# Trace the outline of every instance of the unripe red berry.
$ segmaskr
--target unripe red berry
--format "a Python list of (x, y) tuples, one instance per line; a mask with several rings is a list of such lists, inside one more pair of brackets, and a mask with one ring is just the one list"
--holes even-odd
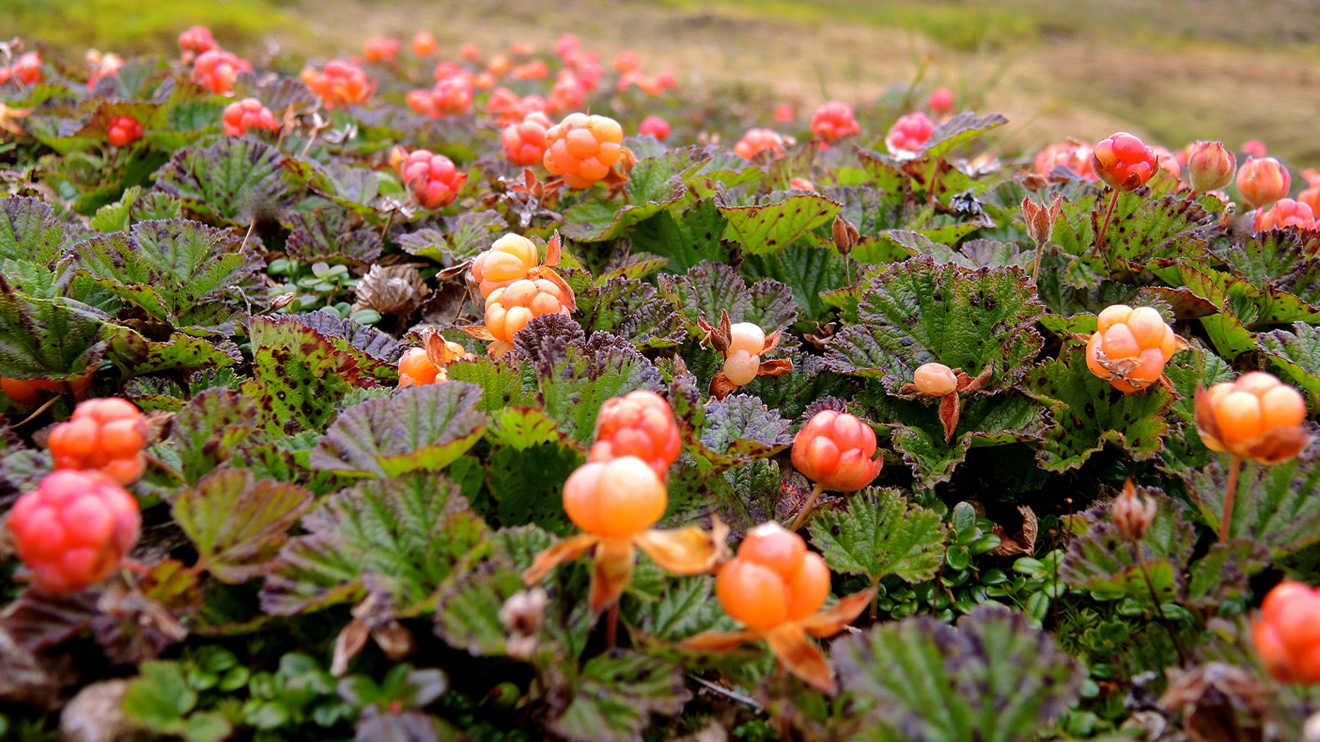
[(1093, 181), (1098, 178), (1092, 166), (1092, 147), (1079, 142), (1069, 141), (1069, 142), (1050, 145), (1037, 155), (1033, 163), (1033, 170), (1042, 177), (1049, 177), (1057, 166), (1064, 166), (1084, 179)]
[(1117, 190), (1128, 191), (1133, 190), (1145, 184), (1155, 172), (1158, 162), (1156, 154), (1138, 138), (1125, 132), (1119, 132), (1099, 142), (1092, 151), (1092, 167), (1095, 172), (1104, 182)]
[(250, 97), (230, 104), (225, 109), (222, 122), (225, 133), (229, 136), (243, 136), (249, 128), (273, 130), (278, 130), (279, 125), (276, 121), (272, 112), (261, 103), (258, 99)]
[(447, 156), (434, 154), (427, 150), (416, 150), (406, 156), (398, 168), (415, 201), (424, 208), (434, 210), (452, 203), (467, 180), (467, 174), (458, 172), (452, 161)]
[(888, 133), (885, 140), (886, 145), (891, 152), (915, 152), (921, 150), (929, 140), (935, 128), (935, 124), (925, 113), (916, 112), (901, 117), (893, 124)]
[(364, 50), (364, 56), (367, 61), (393, 63), (395, 59), (401, 43), (396, 39), (381, 37), (372, 37), (367, 40)]
[(130, 115), (116, 117), (110, 121), (107, 132), (107, 140), (114, 147), (125, 147), (141, 139), (144, 132), (143, 125), (134, 117)]
[(140, 512), (137, 500), (103, 473), (65, 470), (54, 472), (43, 479), (39, 488), (20, 497), (9, 514), (7, 523), (19, 556), (30, 570), (39, 589), (54, 594), (74, 593), (111, 575), (136, 542), (140, 532)]
[(201, 54), (212, 49), (218, 48), (214, 40), (212, 33), (209, 28), (199, 25), (195, 25), (182, 32), (177, 40), (181, 49), (196, 54)]
[(1283, 198), (1276, 202), (1271, 208), (1258, 212), (1255, 227), (1258, 231), (1278, 228), (1295, 227), (1302, 230), (1312, 230), (1316, 228), (1315, 214), (1311, 206), (1306, 203), (1287, 198)]
[(148, 429), (145, 421), (133, 403), (117, 398), (104, 398), (85, 401), (77, 406), (71, 419), (54, 427), (49, 435), (48, 443), (55, 469), (100, 470), (119, 483), (125, 485), (135, 482), (145, 470), (146, 459), (144, 451)]
[(849, 105), (840, 101), (829, 101), (821, 106), (813, 116), (810, 127), (813, 134), (818, 140), (828, 143), (832, 143), (843, 137), (860, 132), (860, 127)]
[(1267, 594), (1262, 604), (1260, 615), (1252, 623), (1252, 638), (1256, 651), (1269, 674), (1280, 682), (1313, 684), (1320, 681), (1320, 593), (1301, 583), (1286, 581), (1278, 585)]
[(240, 73), (252, 71), (251, 64), (229, 52), (217, 48), (213, 48), (200, 54), (194, 62), (192, 79), (217, 95), (231, 92), (235, 81)]
[(954, 103), (954, 96), (952, 91), (947, 88), (939, 88), (932, 93), (928, 101), (928, 106), (933, 114), (940, 115), (945, 115), (952, 112)]
[(801, 473), (827, 491), (852, 492), (864, 488), (874, 480), (881, 470), (883, 460), (874, 458), (877, 448), (875, 435), (871, 427), (854, 416), (830, 410), (823, 410), (815, 415), (796, 435), (792, 450), (792, 462)]
[(760, 153), (768, 150), (775, 158), (784, 155), (783, 139), (778, 133), (768, 129), (753, 128), (748, 130), (741, 140), (733, 147), (735, 153), (747, 160), (752, 160)]
[(652, 115), (644, 119), (640, 124), (638, 130), (642, 134), (649, 134), (662, 141), (666, 139), (670, 132), (670, 125), (661, 117)]
[(611, 398), (602, 405), (596, 428), (596, 442), (590, 453), (590, 461), (608, 461), (624, 456), (636, 456), (646, 462), (662, 479), (666, 476), (669, 466), (676, 461), (681, 449), (681, 438), (669, 404), (659, 394), (646, 390), (636, 390), (622, 397)]
[(421, 57), (428, 56), (436, 51), (437, 47), (437, 42), (433, 35), (427, 32), (423, 31), (414, 35), (411, 43), (413, 52), (416, 56)]
[(360, 67), (341, 60), (331, 60), (320, 73), (311, 68), (304, 69), (301, 77), (303, 81), (324, 103), (327, 108), (361, 103), (367, 100), (375, 86)]
[(548, 144), (546, 134), (553, 125), (547, 116), (541, 113), (533, 113), (521, 122), (506, 126), (501, 133), (501, 142), (507, 160), (512, 164), (527, 167), (535, 166), (541, 162)]

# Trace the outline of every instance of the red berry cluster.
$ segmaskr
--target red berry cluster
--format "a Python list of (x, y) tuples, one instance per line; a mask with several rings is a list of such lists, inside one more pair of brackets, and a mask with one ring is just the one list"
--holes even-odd
[(253, 71), (250, 63), (229, 52), (216, 47), (201, 53), (194, 62), (192, 79), (217, 95), (231, 92), (235, 81), (240, 73)]
[(327, 108), (362, 103), (368, 98), (374, 89), (374, 85), (360, 67), (341, 60), (334, 60), (327, 63), (322, 71), (318, 72), (311, 68), (305, 69), (300, 78), (324, 103)]
[(811, 121), (810, 127), (813, 134), (817, 139), (825, 143), (832, 143), (843, 137), (860, 132), (860, 126), (856, 120), (850, 106), (840, 101), (829, 101), (821, 106), (815, 113)]
[(590, 460), (603, 462), (626, 456), (635, 456), (647, 463), (662, 479), (666, 477), (669, 467), (677, 460), (681, 447), (681, 439), (671, 408), (666, 400), (654, 392), (646, 390), (636, 390), (622, 397), (609, 399), (602, 405), (596, 428), (596, 442), (590, 452)]
[(1261, 615), (1252, 623), (1252, 638), (1257, 652), (1270, 675), (1282, 683), (1320, 683), (1320, 593), (1303, 584), (1294, 582), (1284, 582), (1272, 589), (1262, 602)]
[(886, 145), (891, 152), (916, 152), (924, 148), (933, 133), (935, 126), (934, 122), (925, 114), (920, 112), (916, 112), (901, 117), (893, 124), (888, 133), (885, 140)]
[(424, 208), (430, 210), (441, 208), (453, 202), (467, 181), (468, 175), (457, 171), (453, 162), (447, 157), (422, 149), (403, 155), (401, 150), (396, 150), (394, 157), (396, 166), (415, 201)]
[(131, 115), (125, 115), (111, 119), (107, 132), (107, 140), (114, 147), (125, 147), (141, 139), (144, 132), (144, 128), (141, 122)]
[(797, 434), (792, 449), (792, 462), (798, 470), (822, 488), (829, 491), (852, 492), (867, 486), (880, 472), (883, 460), (874, 458), (877, 448), (875, 433), (869, 425), (852, 415), (831, 410), (823, 410), (815, 415)]
[(103, 473), (79, 471), (57, 471), (44, 478), (38, 488), (22, 496), (15, 504), (7, 521), (18, 555), (32, 573), (36, 587), (56, 595), (73, 593), (110, 576), (136, 542), (140, 532), (140, 512), (137, 500)]
[(249, 97), (233, 103), (226, 107), (223, 116), (223, 127), (227, 136), (243, 136), (249, 128), (278, 130), (279, 126), (271, 110), (263, 105), (258, 99)]
[(136, 481), (144, 472), (146, 461), (144, 450), (148, 430), (144, 419), (133, 403), (117, 398), (105, 398), (85, 401), (78, 405), (71, 419), (54, 427), (49, 435), (48, 444), (56, 469), (99, 470), (120, 484), (126, 485)]

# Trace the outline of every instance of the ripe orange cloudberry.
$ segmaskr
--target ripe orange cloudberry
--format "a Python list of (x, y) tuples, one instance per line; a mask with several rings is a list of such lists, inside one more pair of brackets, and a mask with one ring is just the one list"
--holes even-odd
[(340, 60), (332, 60), (319, 72), (310, 67), (304, 69), (300, 79), (323, 101), (327, 109), (365, 102), (374, 89), (374, 85), (363, 70), (356, 65)]
[(752, 128), (746, 132), (742, 138), (734, 147), (735, 153), (747, 160), (752, 160), (761, 152), (769, 151), (774, 158), (784, 155), (784, 140), (778, 133), (772, 130), (759, 128)]
[(1097, 330), (1088, 341), (1086, 356), (1088, 368), (1098, 377), (1109, 381), (1113, 387), (1125, 393), (1134, 393), (1145, 389), (1161, 378), (1164, 366), (1178, 349), (1178, 340), (1171, 327), (1165, 323), (1157, 310), (1151, 307), (1132, 308), (1125, 305), (1112, 305), (1097, 315)]
[(469, 360), (474, 357), (460, 344), (445, 340), (437, 335), (430, 335), (424, 348), (409, 348), (399, 360), (399, 387), (418, 386), (447, 381), (447, 368), (450, 363), (459, 360)]
[(93, 378), (90, 374), (65, 382), (52, 381), (41, 379), (28, 380), (0, 377), (0, 391), (18, 404), (29, 409), (36, 408), (42, 404), (46, 395), (43, 393), (61, 394), (67, 391), (72, 393), (75, 399), (80, 400), (84, 398)]
[(240, 73), (253, 71), (250, 63), (231, 53), (218, 48), (214, 48), (200, 54), (195, 60), (192, 75), (193, 81), (199, 83), (211, 92), (217, 94), (226, 94), (232, 91), (233, 85)]
[(141, 122), (131, 115), (125, 115), (111, 119), (107, 131), (107, 140), (111, 146), (123, 148), (141, 139), (144, 132), (144, 128)]
[(663, 397), (649, 390), (636, 390), (622, 397), (611, 398), (602, 405), (596, 427), (596, 441), (589, 454), (590, 460), (603, 462), (626, 456), (635, 456), (643, 460), (663, 479), (680, 453), (681, 443), (679, 431), (669, 404)]
[(547, 131), (547, 149), (542, 162), (551, 173), (562, 177), (566, 185), (575, 189), (586, 189), (607, 178), (616, 166), (624, 161), (626, 150), (622, 145), (622, 127), (614, 120), (604, 116), (573, 113)]
[(549, 73), (549, 69), (543, 61), (535, 60), (526, 64), (517, 66), (510, 70), (510, 74), (514, 79), (526, 81), (544, 79)]
[(515, 335), (534, 318), (546, 314), (560, 314), (569, 315), (571, 311), (566, 301), (566, 296), (560, 285), (550, 280), (542, 279), (531, 280), (520, 279), (505, 287), (496, 289), (486, 298), (485, 315), (485, 324), (488, 332), (497, 340), (512, 342)]
[(1252, 622), (1252, 639), (1256, 651), (1268, 673), (1279, 682), (1312, 684), (1320, 682), (1320, 593), (1299, 582), (1284, 581), (1272, 589), (1263, 600), (1260, 613)]
[(914, 385), (920, 393), (931, 396), (944, 396), (955, 392), (957, 388), (957, 378), (953, 370), (944, 364), (936, 363), (927, 363), (917, 368), (914, 373)]
[(394, 63), (401, 43), (397, 39), (382, 37), (372, 37), (365, 42), (364, 56), (367, 61), (374, 62)]
[(667, 505), (667, 493), (661, 479), (645, 461), (634, 456), (624, 456), (603, 462), (592, 461), (576, 469), (564, 484), (563, 502), (566, 513), (577, 526), (588, 533), (611, 538), (628, 538), (649, 529), (661, 518)]
[(546, 132), (554, 125), (544, 113), (532, 113), (521, 122), (506, 126), (501, 133), (501, 142), (506, 158), (511, 164), (528, 167), (537, 165), (542, 162), (547, 145)]
[(1234, 382), (1221, 382), (1197, 394), (1196, 418), (1199, 435), (1206, 446), (1215, 451), (1226, 451), (1236, 456), (1269, 464), (1293, 458), (1305, 444), (1308, 438), (1301, 426), (1306, 416), (1306, 406), (1303, 396), (1292, 387), (1284, 385), (1272, 374), (1257, 371), (1245, 374)]
[(1236, 185), (1244, 200), (1253, 208), (1262, 208), (1270, 205), (1287, 196), (1291, 186), (1291, 177), (1288, 169), (1273, 157), (1248, 157), (1245, 163), (1239, 168), (1236, 178)]
[(1063, 143), (1054, 144), (1047, 147), (1038, 154), (1033, 163), (1033, 170), (1042, 177), (1049, 177), (1057, 166), (1062, 166), (1071, 170), (1083, 179), (1094, 181), (1097, 177), (1092, 165), (1092, 148), (1087, 144), (1073, 140)]
[(860, 126), (854, 116), (852, 108), (847, 104), (840, 101), (829, 101), (816, 110), (812, 118), (810, 128), (814, 136), (819, 140), (826, 143), (832, 143), (843, 137), (860, 132)]
[(18, 555), (31, 572), (38, 588), (51, 594), (70, 594), (110, 577), (137, 541), (140, 533), (140, 512), (137, 500), (102, 472), (55, 471), (44, 478), (37, 489), (20, 496), (6, 520)]
[(279, 125), (272, 112), (257, 99), (249, 97), (232, 103), (227, 106), (223, 114), (222, 121), (225, 133), (229, 136), (243, 136), (249, 128), (264, 129), (275, 131), (279, 129)]
[(494, 290), (507, 286), (518, 280), (525, 279), (538, 264), (538, 251), (536, 245), (530, 240), (520, 235), (509, 233), (497, 239), (488, 250), (483, 252), (474, 259), (472, 267), (473, 277), (479, 284), (479, 289), (483, 298), (488, 298)]
[(1155, 153), (1138, 138), (1125, 132), (1118, 132), (1096, 144), (1092, 151), (1092, 168), (1100, 179), (1117, 190), (1130, 191), (1146, 183), (1155, 172), (1158, 165)]
[(145, 448), (148, 431), (146, 422), (136, 407), (130, 402), (117, 398), (104, 398), (85, 401), (77, 406), (70, 420), (53, 427), (47, 443), (56, 469), (99, 470), (121, 485), (128, 485), (140, 478), (146, 466)]
[(925, 114), (921, 112), (916, 112), (901, 117), (894, 122), (886, 136), (885, 143), (890, 152), (910, 152), (914, 153), (925, 147), (935, 128), (935, 123)]
[(441, 208), (453, 202), (467, 181), (468, 175), (457, 171), (453, 163), (448, 157), (425, 150), (416, 150), (401, 157), (401, 150), (397, 149), (391, 159), (398, 160), (397, 167), (414, 200), (425, 209), (432, 210)]
[(775, 628), (786, 622), (803, 619), (814, 613), (822, 606), (830, 591), (830, 572), (820, 555), (807, 550), (804, 539), (774, 522), (768, 522), (751, 530), (740, 545), (736, 557), (723, 565), (717, 576), (716, 593), (722, 607), (729, 616), (753, 629), (765, 631)]
[(821, 410), (796, 435), (792, 450), (792, 462), (798, 470), (822, 489), (847, 493), (863, 489), (879, 474), (883, 460), (875, 458), (877, 447), (875, 434), (871, 427), (853, 415), (832, 410)]
[(427, 32), (423, 31), (414, 35), (411, 42), (413, 53), (419, 57), (424, 57), (433, 54), (438, 48), (437, 42), (433, 35)]

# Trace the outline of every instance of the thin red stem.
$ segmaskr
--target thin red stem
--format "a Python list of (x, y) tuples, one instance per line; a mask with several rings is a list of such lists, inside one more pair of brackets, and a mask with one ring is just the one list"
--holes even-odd
[(1219, 543), (1225, 543), (1228, 539), (1229, 529), (1233, 511), (1242, 461), (1240, 457), (1232, 454), (1230, 462), (1228, 481), (1223, 516), (1221, 522), (1219, 534)]
[(789, 527), (789, 531), (796, 531), (805, 524), (811, 513), (818, 498), (823, 492), (823, 487), (819, 484), (815, 484), (806, 501), (801, 508), (798, 514)]
[(1100, 247), (1102, 243), (1117, 203), (1120, 193), (1116, 188), (1113, 197), (1106, 213), (1105, 219), (1097, 236), (1096, 242), (1093, 251), (1094, 255), (1100, 256)]
[(616, 600), (609, 609), (606, 621), (606, 646), (607, 650), (611, 650), (615, 648), (617, 644), (617, 630), (619, 611), (619, 602)]

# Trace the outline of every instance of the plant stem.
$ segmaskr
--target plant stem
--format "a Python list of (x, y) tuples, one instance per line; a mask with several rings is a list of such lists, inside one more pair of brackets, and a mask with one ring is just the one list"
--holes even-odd
[(1036, 288), (1039, 295), (1039, 290), (1037, 286), (1039, 270), (1041, 262), (1041, 258), (1044, 247), (1044, 243), (1037, 243), (1035, 254), (1033, 261), (1033, 267), (1031, 277), (1032, 286)]
[(1229, 528), (1235, 500), (1242, 460), (1237, 455), (1231, 455), (1225, 504), (1219, 532), (1219, 543), (1225, 543), (1228, 539)]
[(796, 517), (792, 522), (789, 528), (790, 531), (796, 531), (803, 526), (811, 513), (817, 500), (823, 491), (823, 487), (819, 484), (815, 484), (811, 492)]
[(1145, 560), (1138, 543), (1133, 542), (1132, 547), (1136, 561), (1142, 573), (1155, 606), (1156, 612), (1170, 637), (1178, 657), (1180, 666), (1187, 666), (1187, 657), (1182, 647), (1175, 628), (1163, 611), (1162, 605), (1149, 574)]
[(619, 610), (619, 604), (617, 600), (611, 606), (607, 615), (606, 632), (606, 646), (607, 650), (611, 650), (615, 648), (617, 644), (617, 629)]
[(1117, 203), (1120, 193), (1116, 188), (1114, 194), (1109, 206), (1103, 223), (1097, 237), (1093, 252), (1095, 256), (1100, 256), (1100, 248)]

